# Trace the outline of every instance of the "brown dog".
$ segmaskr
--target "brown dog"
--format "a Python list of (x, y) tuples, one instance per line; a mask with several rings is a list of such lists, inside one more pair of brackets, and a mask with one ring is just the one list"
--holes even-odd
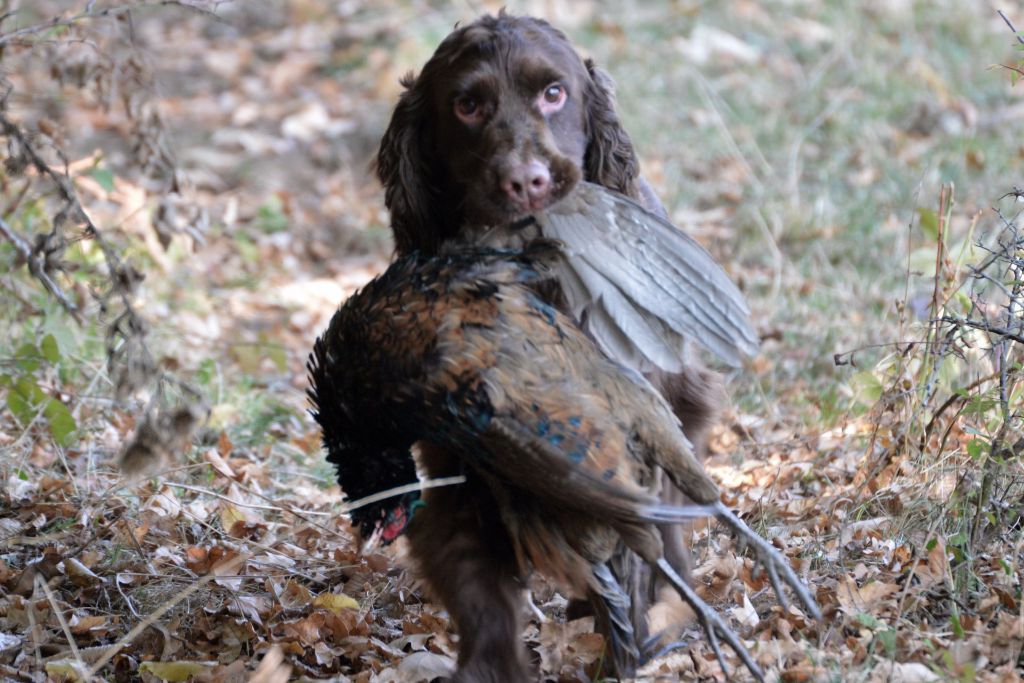
[[(580, 58), (563, 33), (541, 20), (503, 14), (484, 17), (448, 35), (418, 75), (403, 78), (405, 88), (381, 143), (376, 169), (385, 189), (397, 250), (401, 256), (415, 251), (436, 255), (446, 241), (465, 237), (468, 231), (514, 222), (563, 198), (582, 178), (632, 197), (651, 211), (664, 216), (664, 209), (641, 175), (635, 150), (616, 113), (611, 79), (590, 61)], [(668, 400), (699, 457), (703, 455), (706, 435), (725, 396), (720, 375), (692, 364), (677, 373), (652, 372), (650, 379)], [(645, 635), (644, 615), (654, 587), (645, 568), (629, 552), (622, 552), (611, 565), (632, 600), (633, 622), (638, 638)], [(677, 527), (664, 528), (665, 557), (682, 575), (689, 577), (689, 552)], [(683, 503), (683, 496), (671, 487), (665, 492), (666, 502)], [(544, 290), (545, 297), (562, 307), (561, 292)]]

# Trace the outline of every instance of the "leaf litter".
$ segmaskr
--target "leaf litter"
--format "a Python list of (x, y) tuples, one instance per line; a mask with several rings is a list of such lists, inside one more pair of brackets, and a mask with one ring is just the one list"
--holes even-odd
[[(385, 266), (390, 248), (380, 193), (364, 169), (397, 93), (394, 76), (428, 49), (358, 3), (336, 15), (299, 0), (275, 8), (227, 7), (225, 25), (188, 13), (173, 21), (146, 14), (135, 27), (163, 80), (158, 107), (168, 122), (203, 215), (212, 217), (203, 235), (161, 228), (158, 214), (174, 224), (189, 207), (161, 205), (146, 178), (131, 174), (119, 133), (131, 124), (119, 110), (75, 99), (53, 123), (75, 148), (74, 181), (95, 221), (137, 238), (149, 271), (138, 294), (162, 321), (153, 331), (162, 367), (179, 369), (201, 384), (210, 401), (209, 415), (189, 446), (170, 443), (165, 469), (128, 483), (110, 464), (138, 427), (138, 406), (117, 405), (69, 377), (33, 370), (38, 385), (68, 404), (78, 426), (74, 442), (37, 420), (0, 413), (0, 447), (5, 450), (0, 506), (0, 675), (17, 680), (84, 679), (94, 667), (107, 678), (176, 681), (292, 680), (419, 681), (449, 674), (458, 648), (449, 617), (426, 599), (403, 564), (403, 544), (363, 554), (339, 509), (343, 498), (322, 466), (317, 432), (305, 414), (303, 364), (311, 341), (341, 300)], [(815, 435), (787, 415), (754, 418), (734, 409), (716, 433), (708, 466), (732, 506), (786, 554), (813, 590), (826, 615), (821, 625), (773, 601), (767, 580), (720, 527), (702, 522), (692, 525), (698, 591), (727, 614), (761, 665), (785, 681), (1019, 680), (1024, 627), (1020, 580), (1021, 534), (1010, 528), (973, 545), (969, 576), (961, 540), (936, 521), (971, 471), (967, 433), (951, 418), (943, 461), (925, 466), (899, 444), (899, 416), (880, 407)], [(530, 594), (540, 616), (532, 615), (524, 636), (541, 672), (552, 680), (597, 680), (604, 648), (588, 620), (564, 621), (565, 600), (537, 578)], [(693, 623), (687, 626), (685, 646), (647, 665), (643, 678), (722, 680), (720, 667)], [(763, 59), (758, 48), (730, 31), (705, 26), (672, 48), (699, 60), (723, 54), (740, 64)], [(686, 622), (686, 607), (667, 598), (652, 613), (654, 623)], [(806, 20), (785, 27), (811, 44), (829, 39), (823, 23)], [(740, 184), (751, 169), (724, 159), (710, 183)], [(734, 238), (727, 211), (698, 219), (716, 239)], [(765, 377), (797, 354), (754, 364)], [(76, 73), (98, 73), (98, 67), (80, 55)], [(36, 66), (13, 71), (11, 78), (29, 80)], [(49, 342), (38, 351), (55, 361)]]

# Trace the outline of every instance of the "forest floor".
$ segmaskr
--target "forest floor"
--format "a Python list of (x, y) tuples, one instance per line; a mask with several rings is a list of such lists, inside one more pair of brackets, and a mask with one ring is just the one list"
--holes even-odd
[[(27, 133), (23, 145), (9, 129), (0, 189), (0, 488), (0, 680), (294, 680), (419, 681), (451, 671), (458, 647), (448, 615), (425, 597), (403, 563), (402, 544), (359, 552), (307, 409), (305, 362), (313, 341), (343, 299), (385, 267), (392, 253), (386, 213), (370, 164), (406, 71), (418, 69), (451, 27), (499, 4), (289, 0), (165, 3), (102, 14), (104, 3), (40, 0), (0, 22), (5, 119)], [(1024, 28), (1024, 3), (792, 0), (605, 4), (587, 0), (508, 3), (509, 11), (545, 15), (617, 79), (620, 113), (675, 224), (705, 245), (746, 292), (763, 345), (759, 357), (726, 377), (732, 400), (714, 433), (708, 468), (732, 508), (792, 559), (826, 613), (822, 624), (778, 603), (750, 559), (717, 523), (692, 529), (700, 592), (727, 615), (773, 681), (1017, 681), (1024, 647), (1021, 332), (1016, 339), (941, 323), (943, 315), (1021, 321), (1013, 276), (980, 300), (970, 270), (1014, 232), (1024, 147), (1024, 85), (1014, 86), (1015, 37), (995, 9)], [(588, 620), (564, 622), (565, 597), (537, 578), (525, 643), (546, 680), (599, 679), (604, 645)], [(688, 623), (689, 645), (645, 667), (645, 680), (723, 680), (723, 673), (699, 630)], [(33, 146), (60, 171), (63, 150), (78, 200), (103, 240), (80, 238), (85, 220), (24, 155)], [(73, 315), (30, 274), (10, 232), (43, 249)], [(125, 451), (160, 464), (141, 478), (125, 477), (117, 463)], [(651, 618), (669, 621), (679, 607), (668, 601)], [(50, 27), (50, 17), (90, 16)], [(734, 680), (750, 676), (733, 660)]]

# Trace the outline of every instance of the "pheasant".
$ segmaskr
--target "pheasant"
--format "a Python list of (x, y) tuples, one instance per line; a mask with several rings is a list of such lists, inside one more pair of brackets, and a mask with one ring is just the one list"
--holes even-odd
[[(466, 223), (451, 239), (458, 244), (505, 248), (521, 246), (538, 237), (557, 239), (564, 247), (551, 269), (551, 278), (535, 289), (544, 299), (571, 315), (609, 357), (646, 375), (669, 401), (699, 455), (703, 452), (705, 436), (724, 392), (718, 375), (695, 366), (691, 347), (698, 345), (732, 367), (757, 353), (759, 340), (749, 321), (750, 312), (740, 291), (704, 248), (669, 222), (662, 212), (648, 210), (633, 200), (599, 185), (580, 181), (558, 202), (521, 220), (488, 228)], [(657, 585), (635, 555), (623, 550), (610, 563), (612, 574), (631, 598), (631, 619), (637, 639), (649, 642), (652, 652), (658, 643), (647, 634), (647, 608), (654, 599)], [(690, 581), (690, 550), (680, 527), (662, 528), (666, 556), (682, 576)], [(577, 600), (569, 604), (569, 616), (581, 616), (591, 613), (594, 607)], [(678, 490), (669, 485), (660, 495), (666, 503), (685, 503)], [(607, 634), (599, 620), (598, 629)]]
[[(640, 656), (628, 611), (629, 600), (607, 567), (620, 542), (675, 588), (693, 608), (724, 668), (718, 637), (724, 639), (759, 681), (764, 676), (735, 634), (665, 560), (659, 526), (712, 513), (750, 543), (766, 569), (781, 601), (783, 580), (813, 617), (820, 611), (783, 557), (720, 503), (718, 489), (696, 459), (670, 407), (640, 374), (609, 359), (572, 320), (539, 297), (534, 289), (564, 255), (557, 243), (537, 239), (520, 250), (458, 249), (434, 257), (404, 256), (341, 307), (310, 354), (311, 396), (329, 455), (350, 498), (382, 488), (373, 471), (387, 471), (394, 483), (413, 482), (415, 473), (407, 468), (414, 445), (430, 478), (464, 474), (465, 485), (427, 490), (420, 501), (411, 496), (379, 500), (352, 513), (362, 535), (393, 537), (407, 524), (412, 555), (429, 586), (450, 612), (460, 635), (458, 680), (529, 680), (523, 649), (508, 646), (519, 638), (522, 579), (532, 568), (557, 582), (572, 595), (589, 597), (606, 626), (619, 674), (628, 677)], [(695, 504), (672, 507), (658, 501), (660, 470)]]

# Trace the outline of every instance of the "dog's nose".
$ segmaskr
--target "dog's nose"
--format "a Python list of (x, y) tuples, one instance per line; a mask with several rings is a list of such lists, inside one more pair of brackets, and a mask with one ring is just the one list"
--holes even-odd
[(505, 176), (501, 181), (501, 188), (515, 205), (522, 210), (536, 210), (544, 207), (550, 194), (551, 186), (551, 174), (546, 164), (534, 159), (527, 162), (513, 165), (506, 171)]

